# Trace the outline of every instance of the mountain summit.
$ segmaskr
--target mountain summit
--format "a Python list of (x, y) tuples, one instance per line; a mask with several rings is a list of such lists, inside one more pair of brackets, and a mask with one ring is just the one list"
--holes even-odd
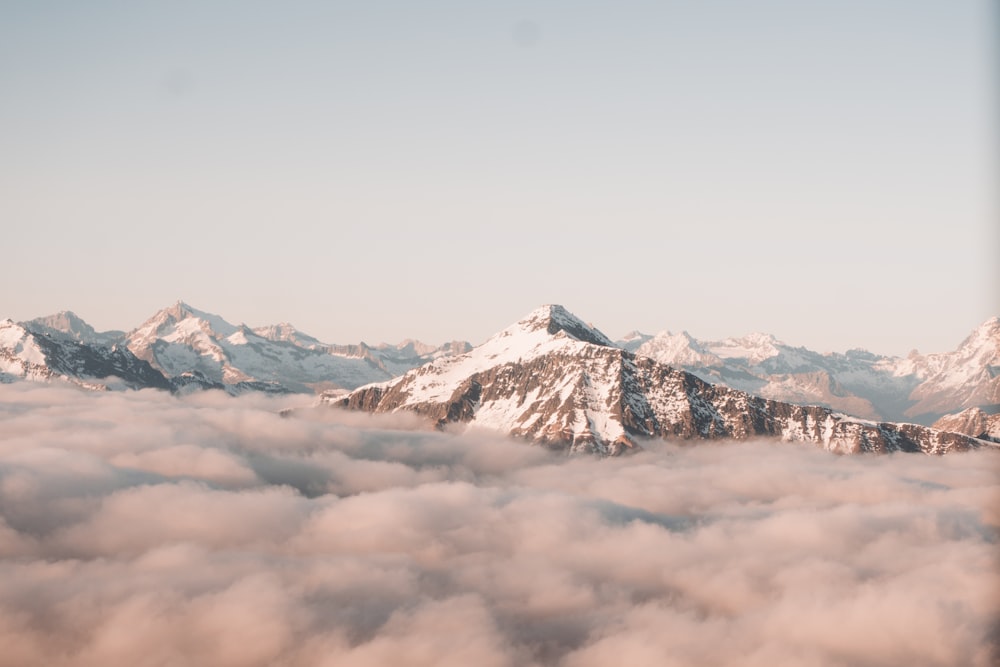
[(955, 411), (956, 407), (966, 409), (981, 406), (1000, 406), (1000, 317), (992, 317), (978, 327), (951, 353), (928, 355), (920, 360), (922, 369), (927, 375), (921, 384), (915, 388), (909, 398), (917, 402), (907, 410), (907, 416), (915, 416), (923, 414), (943, 414)]
[(555, 335), (561, 332), (576, 340), (602, 346), (613, 347), (614, 343), (604, 334), (571, 313), (562, 306), (555, 304), (548, 304), (537, 308), (513, 326), (528, 333), (543, 330), (550, 334)]
[(49, 316), (37, 318), (23, 324), (37, 333), (41, 333), (56, 338), (65, 338), (87, 344), (102, 345), (111, 345), (122, 338), (125, 332), (117, 331), (97, 332), (94, 328), (77, 315), (71, 311), (62, 311)]
[(323, 401), (342, 407), (380, 413), (407, 411), (423, 415), (439, 425), (456, 422), (495, 430), (573, 452), (616, 455), (635, 447), (639, 438), (744, 438), (776, 435), (784, 440), (814, 442), (836, 452), (881, 451), (923, 451), (930, 454), (985, 445), (974, 438), (916, 426), (858, 420), (822, 407), (793, 405), (758, 397), (723, 386), (712, 385), (691, 374), (613, 346), (605, 335), (559, 306), (548, 305), (539, 308), (466, 354), (435, 360), (396, 379), (359, 388), (345, 397), (325, 396)]

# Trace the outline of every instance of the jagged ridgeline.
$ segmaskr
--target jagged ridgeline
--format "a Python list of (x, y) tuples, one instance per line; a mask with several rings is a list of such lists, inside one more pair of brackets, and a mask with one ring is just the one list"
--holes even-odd
[(459, 422), (504, 432), (568, 451), (616, 455), (634, 448), (644, 438), (713, 439), (771, 436), (791, 441), (811, 442), (840, 453), (901, 451), (935, 453), (964, 450), (986, 445), (986, 441), (917, 425), (860, 420), (820, 406), (801, 406), (754, 396), (745, 392), (707, 382), (690, 373), (616, 347), (608, 337), (556, 304), (539, 308), (468, 353), (437, 360), (390, 381), (361, 387), (347, 396), (324, 396), (325, 402), (339, 407), (382, 413), (408, 411), (423, 415), (438, 425)]
[(323, 402), (376, 412), (411, 411), (439, 424), (464, 422), (571, 450), (613, 454), (631, 449), (644, 438), (744, 438), (766, 435), (818, 443), (837, 451), (950, 451), (1000, 439), (996, 416), (1000, 402), (1000, 317), (987, 320), (950, 353), (889, 357), (860, 350), (823, 354), (785, 344), (767, 333), (703, 342), (686, 333), (632, 334), (616, 342), (559, 306), (544, 306), (474, 349), (464, 341), (431, 346), (410, 339), (398, 344), (328, 344), (286, 323), (251, 328), (179, 302), (161, 310), (131, 331), (98, 331), (69, 311), (21, 323), (0, 321), (0, 383), (27, 380), (70, 383), (92, 390), (161, 389), (179, 393), (219, 388), (232, 394), (251, 392), (322, 394)]
[(129, 332), (116, 331), (98, 332), (71, 311), (20, 323), (0, 321), (0, 381), (20, 379), (70, 382), (89, 389), (154, 388), (183, 392), (217, 388), (233, 394), (248, 392), (289, 393), (315, 393), (327, 390), (350, 390), (371, 382), (389, 379), (438, 357), (465, 352), (472, 346), (461, 341), (435, 346), (408, 339), (396, 345), (337, 345), (324, 343), (286, 323), (253, 328), (232, 324), (219, 316), (192, 307), (181, 301), (161, 310)]

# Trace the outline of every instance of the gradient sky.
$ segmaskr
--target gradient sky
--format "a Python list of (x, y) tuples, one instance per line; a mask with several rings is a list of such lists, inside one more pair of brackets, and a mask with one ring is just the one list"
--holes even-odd
[(766, 330), (789, 342), (827, 351), (859, 346), (885, 353), (949, 350), (998, 308), (996, 17), (988, 0), (705, 1), (659, 2), (1, 2), (0, 9), (0, 216), (3, 227), (0, 316), (24, 319), (70, 308), (99, 328), (129, 328), (177, 298), (251, 326), (285, 320), (326, 341), (481, 340), (545, 301), (561, 303), (610, 334), (682, 328), (703, 339)]

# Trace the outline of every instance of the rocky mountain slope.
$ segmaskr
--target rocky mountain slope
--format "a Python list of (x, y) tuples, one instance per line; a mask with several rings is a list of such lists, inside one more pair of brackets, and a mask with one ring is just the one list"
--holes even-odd
[(412, 411), (440, 425), (458, 422), (524, 437), (557, 448), (615, 456), (635, 446), (643, 438), (747, 438), (755, 436), (776, 436), (785, 440), (817, 443), (837, 453), (915, 451), (937, 453), (983, 446), (982, 440), (910, 424), (883, 423), (852, 418), (823, 407), (791, 405), (707, 382), (689, 373), (617, 347), (603, 334), (557, 305), (541, 307), (466, 354), (439, 359), (391, 381), (364, 386), (345, 397), (324, 395), (323, 402), (345, 408), (381, 413)]
[(924, 355), (914, 352), (905, 358), (877, 355), (861, 350), (822, 354), (800, 347), (793, 347), (765, 333), (716, 341), (699, 341), (685, 332), (675, 334), (667, 331), (651, 336), (634, 332), (618, 343), (623, 348), (666, 364), (685, 369), (703, 379), (780, 401), (820, 405), (868, 419), (906, 420), (929, 424), (942, 415), (969, 408), (1000, 403), (1000, 318), (994, 317), (982, 324), (952, 352)]

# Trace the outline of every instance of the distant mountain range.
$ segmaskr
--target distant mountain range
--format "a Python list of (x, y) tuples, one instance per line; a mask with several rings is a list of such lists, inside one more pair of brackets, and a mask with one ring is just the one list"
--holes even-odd
[(977, 328), (952, 352), (922, 355), (915, 352), (904, 358), (879, 355), (857, 349), (842, 353), (823, 354), (781, 342), (771, 335), (758, 333), (719, 341), (699, 341), (685, 332), (677, 334), (666, 331), (652, 336), (634, 332), (617, 343), (624, 349), (688, 371), (709, 382), (722, 384), (768, 398), (787, 402), (822, 405), (864, 418), (915, 422), (929, 424), (941, 416), (974, 407), (993, 409), (1000, 407), (1000, 317), (993, 317)]
[(408, 340), (396, 345), (335, 345), (322, 342), (286, 323), (256, 328), (232, 324), (220, 317), (179, 302), (159, 311), (130, 332), (98, 332), (71, 311), (16, 324), (9, 320), (0, 322), (0, 379), (63, 380), (89, 388), (106, 389), (157, 387), (180, 391), (214, 388), (237, 394), (249, 391), (280, 393), (307, 393), (353, 389), (364, 384), (386, 380), (439, 357), (467, 352), (472, 346), (465, 342), (452, 342), (438, 347)]
[[(827, 447), (838, 429), (867, 434), (831, 448), (920, 449), (955, 446), (906, 444), (888, 422), (910, 422), (1000, 441), (996, 426), (1000, 404), (1000, 317), (991, 318), (976, 329), (953, 352), (892, 358), (860, 350), (822, 354), (759, 333), (717, 341), (701, 341), (685, 333), (631, 334), (616, 342), (559, 306), (544, 306), (476, 348), (462, 341), (436, 346), (409, 340), (396, 345), (326, 344), (286, 323), (252, 328), (178, 302), (159, 311), (131, 331), (98, 332), (75, 314), (65, 312), (24, 322), (0, 321), (0, 383), (25, 380), (69, 382), (93, 390), (153, 388), (179, 392), (218, 388), (234, 394), (250, 391), (323, 394), (323, 401), (376, 411), (414, 410), (442, 423), (459, 420), (538, 439), (612, 454), (630, 446), (633, 436), (738, 437), (758, 433), (797, 437), (791, 431), (814, 432), (831, 427)], [(740, 427), (719, 407), (723, 404), (771, 416), (758, 423), (754, 417)], [(500, 390), (512, 382), (521, 388)], [(608, 407), (620, 398), (620, 409)], [(880, 435), (869, 442), (874, 427)]]

